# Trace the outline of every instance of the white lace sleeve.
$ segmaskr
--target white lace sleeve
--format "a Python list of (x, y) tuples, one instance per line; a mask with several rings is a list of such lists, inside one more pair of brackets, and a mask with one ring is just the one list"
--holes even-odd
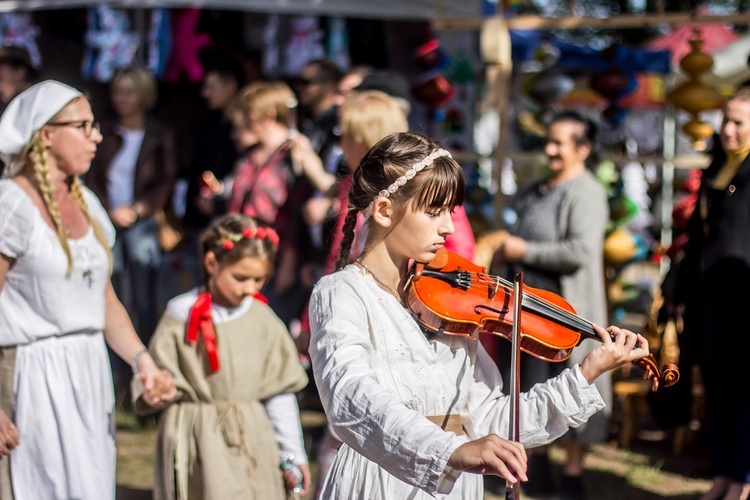
[[(579, 365), (565, 370), (560, 375), (545, 382), (537, 384), (527, 392), (521, 394), (519, 402), (520, 410), (520, 442), (529, 448), (547, 444), (561, 436), (571, 427), (578, 427), (584, 423), (595, 413), (601, 410), (605, 405), (595, 385), (588, 383), (581, 373)], [(473, 438), (493, 433), (505, 438), (509, 437), (510, 397), (502, 393), (502, 379), (495, 364), (480, 343), (476, 343), (476, 366), (463, 421), (468, 435)]]

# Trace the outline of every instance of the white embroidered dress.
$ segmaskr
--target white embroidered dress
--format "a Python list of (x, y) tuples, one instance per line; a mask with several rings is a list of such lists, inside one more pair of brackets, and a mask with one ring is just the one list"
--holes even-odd
[[(507, 438), (509, 425), (509, 397), (501, 393), (502, 381), (495, 363), (477, 341), (452, 335), (428, 341), (410, 314), (398, 301), (355, 266), (349, 265), (343, 270), (322, 278), (313, 291), (310, 307), (312, 337), (310, 351), (315, 377), (326, 413), (335, 432), (344, 441), (326, 478), (321, 499), (413, 499), (442, 498), (476, 500), (484, 495), (481, 475), (460, 474), (445, 465), (452, 452), (465, 441), (494, 433)], [(605, 406), (595, 386), (587, 382), (577, 366), (522, 395), (520, 402), (521, 441), (527, 448), (552, 442), (571, 426), (576, 427)], [(423, 416), (459, 414), (466, 434), (461, 436), (443, 430)]]
[[(67, 260), (55, 233), (47, 224), (27, 193), (10, 178), (0, 181), (0, 253), (15, 259), (0, 293), (0, 346), (17, 346), (14, 378), (15, 422), (20, 431), (20, 444), (10, 455), (12, 484), (16, 500), (59, 499), (114, 499), (115, 487), (114, 395), (109, 360), (102, 332), (105, 322), (105, 288), (109, 280), (109, 264), (106, 252), (91, 229), (82, 238), (69, 241), (75, 266), (67, 276)], [(106, 213), (93, 193), (84, 187), (84, 196), (91, 214), (101, 226), (111, 247), (115, 233)]]

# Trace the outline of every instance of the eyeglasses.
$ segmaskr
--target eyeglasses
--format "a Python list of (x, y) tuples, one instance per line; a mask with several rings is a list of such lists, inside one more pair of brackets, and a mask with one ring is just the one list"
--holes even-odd
[(100, 133), (100, 125), (98, 122), (94, 122), (87, 120), (78, 120), (76, 121), (53, 122), (45, 124), (48, 126), (68, 126), (80, 129), (82, 130), (86, 138), (90, 138), (94, 130)]

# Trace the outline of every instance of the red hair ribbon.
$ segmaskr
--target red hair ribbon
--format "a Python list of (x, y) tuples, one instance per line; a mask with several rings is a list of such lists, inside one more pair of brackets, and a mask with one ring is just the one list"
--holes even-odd
[(260, 292), (256, 292), (253, 296), (253, 298), (267, 305), (269, 304), (269, 300), (261, 293)]
[(193, 345), (197, 344), (199, 331), (202, 333), (207, 357), (209, 371), (213, 373), (219, 370), (220, 366), (216, 341), (216, 333), (211, 319), (212, 305), (211, 297), (209, 293), (205, 293), (199, 295), (190, 311), (186, 331), (186, 342)]

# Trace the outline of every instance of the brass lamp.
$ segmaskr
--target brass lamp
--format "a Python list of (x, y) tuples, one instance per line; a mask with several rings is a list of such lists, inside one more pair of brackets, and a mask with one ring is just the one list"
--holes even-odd
[(681, 130), (693, 140), (693, 148), (698, 151), (704, 151), (707, 146), (706, 139), (710, 138), (714, 132), (711, 124), (699, 121), (698, 116), (702, 111), (719, 108), (724, 100), (721, 94), (713, 87), (703, 82), (699, 76), (713, 68), (713, 57), (701, 51), (703, 40), (696, 29), (693, 39), (688, 40), (692, 50), (682, 58), (679, 64), (684, 73), (688, 76), (687, 80), (669, 93), (667, 98), (671, 104), (677, 108), (687, 111), (691, 116), (691, 120), (684, 124)]

